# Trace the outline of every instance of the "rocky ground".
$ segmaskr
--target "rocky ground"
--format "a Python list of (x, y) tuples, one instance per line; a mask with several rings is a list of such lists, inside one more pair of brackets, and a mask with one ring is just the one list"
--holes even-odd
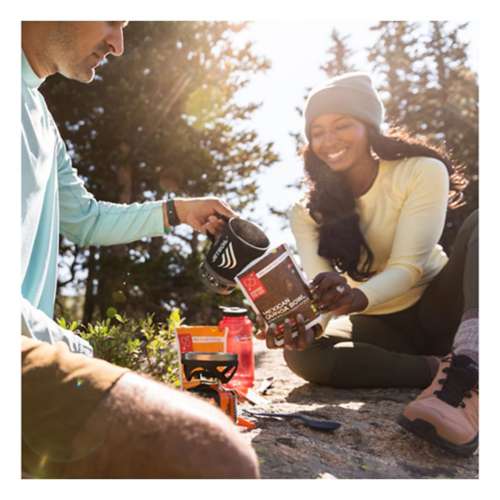
[(309, 384), (295, 375), (287, 368), (280, 350), (267, 350), (262, 342), (255, 342), (256, 366), (256, 387), (267, 377), (273, 377), (273, 384), (263, 396), (267, 402), (255, 405), (246, 402), (239, 405), (240, 409), (247, 408), (254, 411), (286, 412), (299, 411), (315, 417), (333, 419), (343, 424), (338, 430), (326, 432), (310, 429), (298, 421), (251, 417), (257, 425), (256, 429), (244, 431), (244, 435), (250, 440), (259, 456), (262, 478), (384, 478), (388, 479), (405, 478), (478, 478), (478, 453), (469, 458), (459, 458), (442, 451), (405, 431), (395, 421), (406, 404), (418, 394), (420, 390), (384, 389), (371, 389), (343, 390)]

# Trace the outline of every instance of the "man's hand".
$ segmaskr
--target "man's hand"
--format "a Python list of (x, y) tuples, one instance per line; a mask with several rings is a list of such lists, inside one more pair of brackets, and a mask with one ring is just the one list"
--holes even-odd
[(368, 300), (364, 293), (360, 290), (349, 286), (345, 278), (335, 271), (319, 273), (311, 283), (311, 288), (313, 297), (321, 312), (332, 312), (337, 316), (348, 314), (355, 312), (364, 310), (368, 305)]
[(202, 198), (181, 198), (175, 199), (175, 206), (180, 222), (190, 225), (195, 230), (204, 233), (209, 233), (216, 236), (221, 232), (225, 224), (224, 219), (217, 216), (220, 215), (227, 218), (236, 217), (237, 215), (229, 206), (226, 202), (214, 197), (204, 197)]
[(279, 333), (276, 324), (272, 323), (268, 326), (262, 316), (257, 316), (256, 321), (259, 330), (255, 333), (255, 337), (262, 340), (266, 339), (266, 346), (271, 349), (283, 348), (287, 350), (303, 350), (313, 343), (315, 337), (313, 329), (306, 329), (303, 316), (299, 313), (295, 318), (298, 332), (292, 333), (292, 329), (289, 319), (285, 320), (284, 329), (282, 334)]

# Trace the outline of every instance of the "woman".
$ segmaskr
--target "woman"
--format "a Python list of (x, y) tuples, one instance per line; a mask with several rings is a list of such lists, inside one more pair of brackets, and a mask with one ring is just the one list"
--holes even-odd
[[(305, 105), (305, 132), (308, 142), (304, 152), (305, 173), (308, 189), (306, 198), (290, 210), (290, 222), (304, 269), (312, 284), (313, 294), (323, 314), (324, 334), (317, 339), (301, 325), (299, 335), (293, 338), (289, 327), (285, 333), (285, 359), (291, 370), (308, 381), (338, 387), (426, 387), (418, 398), (407, 406), (398, 422), (407, 429), (455, 453), (467, 455), (476, 451), (478, 439), (478, 254), (477, 211), (467, 218), (460, 230), (449, 258), (438, 243), (444, 227), (447, 208), (459, 205), (467, 181), (443, 153), (400, 132), (380, 133), (384, 108), (368, 74), (350, 73), (333, 79), (312, 91)], [(258, 334), (273, 349), (276, 330), (273, 326)]]

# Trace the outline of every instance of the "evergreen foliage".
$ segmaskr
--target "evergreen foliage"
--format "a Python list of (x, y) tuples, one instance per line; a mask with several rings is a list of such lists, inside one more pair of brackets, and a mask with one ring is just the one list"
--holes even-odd
[(156, 321), (153, 314), (148, 314), (142, 319), (128, 318), (111, 306), (106, 312), (107, 318), (85, 325), (76, 321), (69, 322), (63, 317), (58, 318), (58, 324), (87, 340), (93, 347), (95, 357), (149, 376), (158, 380), (179, 387), (180, 383), (178, 357), (175, 336), (175, 329), (181, 322), (179, 311), (174, 309), (166, 322)]
[[(98, 70), (96, 79), (91, 85), (81, 84), (59, 77), (52, 77), (41, 89), (66, 141), (76, 168), (85, 181), (87, 189), (99, 200), (127, 203), (163, 198), (168, 193), (190, 197), (214, 195), (224, 198), (238, 212), (256, 200), (256, 174), (278, 160), (272, 143), (261, 144), (248, 122), (260, 103), (238, 104), (235, 98), (238, 91), (246, 86), (252, 76), (269, 68), (269, 61), (253, 53), (251, 44), (237, 46), (233, 38), (245, 25), (223, 22), (133, 22), (125, 30), (125, 55), (111, 60)], [(61, 284), (70, 284), (78, 291), (85, 291), (83, 319), (86, 323), (103, 316), (108, 306), (116, 306), (129, 315), (141, 317), (148, 311), (163, 315), (177, 305), (190, 322), (213, 321), (214, 306), (222, 299), (207, 292), (199, 280), (198, 268), (206, 242), (206, 237), (181, 226), (166, 238), (153, 238), (125, 245), (81, 249), (67, 241), (61, 241)], [(235, 294), (225, 304), (237, 302), (242, 298)]]
[(445, 229), (441, 243), (449, 251), (460, 225), (470, 212), (478, 208), (478, 94), (477, 75), (470, 69), (467, 53), (468, 44), (463, 41), (462, 33), (468, 24), (453, 25), (448, 22), (415, 23), (391, 21), (379, 22), (371, 28), (377, 35), (377, 41), (368, 53), (368, 59), (373, 65), (373, 71), (382, 83), (379, 89), (385, 104), (387, 120), (391, 125), (403, 127), (412, 134), (424, 136), (434, 144), (445, 149), (450, 155), (455, 165), (464, 167), (469, 183), (465, 193), (465, 205), (457, 210), (449, 210)]

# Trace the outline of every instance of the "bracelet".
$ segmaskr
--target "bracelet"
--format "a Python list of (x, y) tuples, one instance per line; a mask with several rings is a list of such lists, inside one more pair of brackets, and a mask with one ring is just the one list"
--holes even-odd
[(179, 218), (174, 204), (175, 200), (174, 198), (169, 198), (166, 202), (166, 207), (168, 224), (173, 227), (174, 226), (181, 224), (181, 222)]

